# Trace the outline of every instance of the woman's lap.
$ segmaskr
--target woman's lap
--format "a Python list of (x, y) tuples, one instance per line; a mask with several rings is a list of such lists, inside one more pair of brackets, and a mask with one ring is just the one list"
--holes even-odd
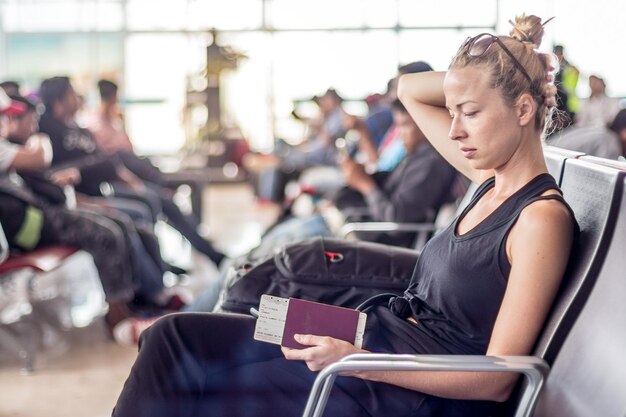
[[(285, 360), (278, 346), (253, 340), (255, 318), (230, 314), (186, 313), (167, 316), (156, 322), (142, 337), (139, 356), (126, 383), (114, 412), (116, 417), (133, 416), (169, 417), (180, 416), (276, 416), (280, 413), (290, 417), (302, 414), (312, 384), (317, 374), (308, 370), (303, 362)], [(367, 416), (414, 415), (432, 416), (431, 407), (439, 408), (441, 400), (415, 392), (384, 384), (370, 382), (350, 377), (338, 377), (327, 405), (329, 415)], [(422, 415), (418, 409), (427, 412)]]

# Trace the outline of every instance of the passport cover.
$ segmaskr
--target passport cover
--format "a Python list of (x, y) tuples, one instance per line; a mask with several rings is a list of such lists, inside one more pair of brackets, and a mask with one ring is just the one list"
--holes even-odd
[(290, 298), (281, 345), (290, 348), (302, 349), (307, 347), (296, 342), (294, 338), (294, 334), (309, 334), (323, 336), (328, 336), (353, 343), (355, 342), (357, 328), (360, 312), (357, 310), (325, 304), (300, 299)]

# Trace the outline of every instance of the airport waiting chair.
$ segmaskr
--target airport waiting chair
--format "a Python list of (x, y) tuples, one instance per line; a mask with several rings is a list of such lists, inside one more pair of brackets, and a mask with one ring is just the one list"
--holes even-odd
[[(626, 251), (626, 179), (622, 183), (620, 207), (618, 218), (612, 232), (612, 238), (593, 289), (554, 361), (537, 405), (535, 417), (585, 417), (589, 416), (622, 417), (626, 414), (626, 361), (623, 356), (626, 351), (626, 277), (624, 271), (624, 255)], [(626, 164), (621, 164), (626, 172)]]
[(10, 255), (5, 235), (0, 226), (0, 259), (4, 258), (0, 263), (0, 349), (12, 356), (17, 356), (21, 362), (22, 370), (27, 373), (33, 370), (36, 356), (42, 346), (42, 336), (45, 331), (63, 332), (74, 328), (87, 326), (106, 312), (106, 303), (96, 267), (90, 254), (67, 246), (52, 246), (17, 255)]
[(458, 188), (455, 192), (459, 197), (455, 201), (444, 203), (428, 222), (380, 222), (372, 221), (347, 223), (340, 228), (337, 235), (342, 238), (346, 238), (353, 233), (384, 232), (410, 232), (415, 234), (413, 244), (409, 247), (420, 253), (430, 238), (436, 233), (447, 227), (466, 206), (470, 201), (478, 186), (466, 179), (462, 180), (457, 180)]
[[(564, 165), (562, 187), (566, 199), (571, 206), (579, 223), (581, 231), (578, 243), (571, 258), (561, 287), (543, 330), (538, 339), (532, 356), (516, 357), (501, 357), (446, 355), (410, 355), (364, 354), (351, 355), (321, 371), (312, 388), (303, 416), (321, 416), (335, 378), (341, 372), (359, 370), (398, 370), (514, 372), (524, 374), (526, 378), (509, 402), (503, 405), (504, 413), (515, 417), (532, 416), (536, 401), (552, 364), (559, 358), (559, 351), (581, 311), (600, 273), (613, 237), (622, 197), (625, 173), (618, 169), (575, 159), (567, 159)], [(619, 267), (615, 271), (608, 269), (607, 274), (621, 272)], [(611, 253), (622, 248), (611, 246)], [(623, 219), (619, 225), (623, 229)]]
[(562, 179), (566, 159), (576, 159), (586, 154), (583, 153), (553, 146), (546, 145), (544, 148), (544, 156), (549, 173), (554, 177), (557, 183), (560, 187)]

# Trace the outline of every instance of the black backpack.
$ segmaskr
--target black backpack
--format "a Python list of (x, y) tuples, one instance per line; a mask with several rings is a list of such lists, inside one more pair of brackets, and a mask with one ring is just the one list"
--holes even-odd
[(402, 294), (407, 287), (412, 275), (418, 256), (414, 250), (369, 242), (342, 240), (344, 239), (315, 237), (286, 245), (275, 253), (256, 260), (242, 258), (230, 268), (217, 307), (217, 311), (240, 313), (249, 313), (251, 307), (258, 308), (261, 295), (266, 294), (283, 297), (292, 297), (347, 307), (354, 308), (370, 297), (382, 293)]

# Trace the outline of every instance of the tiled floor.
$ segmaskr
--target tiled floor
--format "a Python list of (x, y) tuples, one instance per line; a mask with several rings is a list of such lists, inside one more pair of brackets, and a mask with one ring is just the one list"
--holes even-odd
[[(136, 355), (136, 349), (118, 346), (109, 339), (102, 323), (98, 322), (87, 328), (75, 331), (70, 335), (66, 335), (67, 343), (60, 341), (54, 345), (57, 352), (51, 352), (37, 360), (35, 372), (29, 375), (22, 375), (17, 364), (3, 364), (0, 368), (0, 417), (108, 417)], [(269, 205), (257, 205), (248, 186), (244, 184), (214, 185), (204, 195), (205, 206), (204, 221), (208, 223), (211, 235), (219, 247), (231, 255), (241, 254), (256, 243), (262, 230), (278, 215), (276, 207)], [(197, 264), (192, 275), (191, 285), (200, 283), (207, 272), (207, 267)]]

